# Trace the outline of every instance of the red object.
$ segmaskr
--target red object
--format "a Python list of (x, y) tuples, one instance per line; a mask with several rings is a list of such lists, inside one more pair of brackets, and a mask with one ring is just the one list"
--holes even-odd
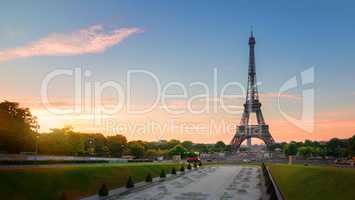
[(187, 160), (187, 162), (200, 162), (200, 159), (197, 157), (188, 157)]

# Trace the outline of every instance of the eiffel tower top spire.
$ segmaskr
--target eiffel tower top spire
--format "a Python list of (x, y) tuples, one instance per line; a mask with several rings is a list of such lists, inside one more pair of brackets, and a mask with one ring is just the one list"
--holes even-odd
[(248, 84), (246, 104), (251, 103), (258, 101), (258, 95), (257, 86), (256, 75), (255, 56), (254, 49), (256, 42), (255, 38), (253, 34), (253, 30), (251, 30), (251, 36), (250, 34), (248, 45), (249, 43), (249, 58), (248, 77)]
[(253, 34), (253, 26), (251, 26), (251, 30), (249, 40), (249, 45), (255, 45), (255, 38)]

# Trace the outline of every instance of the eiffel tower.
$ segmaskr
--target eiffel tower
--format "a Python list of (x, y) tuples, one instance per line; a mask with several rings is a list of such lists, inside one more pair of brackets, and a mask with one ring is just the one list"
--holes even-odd
[[(243, 141), (247, 140), (247, 145), (250, 146), (251, 144), (251, 138), (258, 138), (264, 141), (265, 145), (269, 145), (275, 142), (271, 135), (269, 131), (269, 126), (265, 122), (262, 114), (261, 107), (261, 103), (259, 102), (259, 98), (257, 88), (256, 73), (255, 60), (254, 49), (256, 42), (252, 31), (249, 40), (249, 58), (248, 81), (246, 101), (244, 104), (244, 111), (241, 120), (240, 124), (237, 128), (236, 133), (231, 142), (232, 147), (234, 151), (238, 151)], [(249, 122), (250, 115), (255, 113), (257, 121), (257, 125), (250, 125)]]

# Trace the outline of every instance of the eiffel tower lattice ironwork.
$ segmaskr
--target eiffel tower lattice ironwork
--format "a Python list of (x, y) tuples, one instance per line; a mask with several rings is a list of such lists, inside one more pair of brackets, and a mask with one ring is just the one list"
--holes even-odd
[[(258, 138), (264, 141), (265, 145), (269, 145), (275, 142), (269, 131), (269, 126), (265, 122), (262, 113), (261, 108), (261, 104), (259, 101), (257, 86), (256, 75), (255, 59), (254, 48), (256, 43), (252, 31), (249, 40), (249, 56), (248, 79), (247, 92), (246, 101), (244, 105), (244, 111), (241, 120), (240, 124), (237, 128), (236, 133), (231, 142), (232, 147), (234, 151), (238, 151), (243, 141), (248, 140), (248, 146), (251, 142), (251, 138)], [(250, 125), (249, 120), (251, 113), (255, 113), (257, 121), (257, 125)]]

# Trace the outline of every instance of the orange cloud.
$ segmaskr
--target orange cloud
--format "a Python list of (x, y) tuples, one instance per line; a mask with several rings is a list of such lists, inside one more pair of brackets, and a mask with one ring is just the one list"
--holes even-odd
[(105, 30), (101, 25), (95, 25), (75, 32), (69, 33), (53, 33), (48, 36), (37, 41), (31, 43), (27, 45), (20, 47), (11, 48), (0, 51), (0, 62), (14, 59), (19, 58), (23, 58), (37, 56), (54, 56), (73, 55), (77, 55), (91, 53), (97, 53), (105, 51), (106, 49), (119, 43), (132, 34), (142, 31), (138, 28), (121, 28), (110, 31)]

